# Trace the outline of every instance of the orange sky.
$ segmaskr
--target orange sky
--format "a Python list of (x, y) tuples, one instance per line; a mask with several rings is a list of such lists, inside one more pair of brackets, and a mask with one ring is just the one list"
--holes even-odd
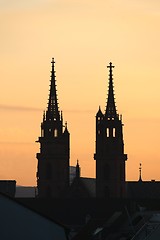
[(142, 176), (144, 180), (156, 179), (160, 180), (159, 170), (160, 166), (159, 140), (160, 132), (160, 96), (159, 92), (160, 86), (160, 46), (160, 33), (159, 29), (160, 15), (160, 1), (156, 0), (151, 1), (147, 0), (114, 0), (110, 1), (102, 0), (89, 1), (83, 0), (79, 1), (71, 0), (42, 0), (14, 1), (6, 0), (0, 2), (0, 80), (0, 161), (0, 179), (15, 179), (19, 185), (36, 185), (36, 171), (37, 161), (35, 156), (39, 149), (39, 144), (35, 142), (40, 134), (40, 128), (43, 112), (47, 105), (51, 64), (51, 58), (55, 56), (58, 94), (60, 110), (63, 110), (64, 118), (68, 123), (68, 127), (71, 135), (71, 165), (75, 165), (78, 157), (82, 170), (82, 176), (95, 176), (95, 163), (93, 159), (95, 148), (95, 115), (99, 106), (104, 110), (106, 100), (108, 80), (108, 71), (106, 67), (111, 60), (115, 66), (114, 73), (115, 90), (118, 113), (123, 115), (125, 151), (128, 155), (126, 176), (128, 180), (137, 180), (139, 172), (139, 163), (142, 162)]

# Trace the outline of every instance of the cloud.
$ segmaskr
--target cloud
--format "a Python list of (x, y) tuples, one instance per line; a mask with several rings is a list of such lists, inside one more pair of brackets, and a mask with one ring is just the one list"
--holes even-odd
[[(45, 110), (41, 108), (32, 107), (20, 106), (19, 106), (0, 104), (0, 112), (1, 110), (12, 111), (41, 111), (41, 112)], [(95, 111), (90, 109), (86, 110), (88, 109), (64, 109), (63, 112), (73, 113), (77, 114), (78, 113), (95, 113)]]
[(82, 109), (84, 110), (80, 109), (82, 110), (76, 109), (68, 109), (67, 111), (67, 109), (62, 112), (74, 113), (76, 114), (79, 113), (88, 113), (86, 114), (91, 113), (95, 113), (95, 111), (90, 109), (91, 110), (87, 109), (89, 110)]
[(34, 142), (18, 142), (12, 141), (14, 142), (10, 141), (0, 141), (0, 145), (33, 145), (36, 143)]
[(47, 2), (50, 2), (50, 0), (27, 0), (29, 1), (23, 0), (0, 0), (0, 7), (6, 9), (23, 9), (30, 8), (38, 6)]
[(4, 110), (15, 111), (42, 111), (44, 110), (39, 108), (33, 107), (20, 106), (6, 105), (0, 104), (0, 110)]

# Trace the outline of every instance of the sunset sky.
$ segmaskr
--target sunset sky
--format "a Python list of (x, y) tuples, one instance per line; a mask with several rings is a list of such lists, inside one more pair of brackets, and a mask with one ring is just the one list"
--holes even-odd
[(148, 180), (155, 179), (160, 181), (160, 42), (160, 0), (151, 0), (73, 0), (0, 0), (0, 138), (0, 179), (15, 179), (18, 185), (36, 185), (36, 173), (37, 163), (36, 154), (39, 150), (39, 144), (35, 142), (40, 134), (40, 129), (43, 113), (47, 106), (51, 65), (51, 58), (55, 57), (55, 62), (59, 107), (63, 112), (64, 120), (68, 122), (68, 126), (71, 136), (71, 165), (75, 165), (78, 158), (81, 168), (82, 176), (95, 177), (95, 162), (93, 158), (95, 150), (95, 116), (100, 104), (102, 111), (104, 111), (106, 103), (108, 80), (108, 71), (106, 67), (110, 61), (115, 65), (113, 73), (114, 79), (116, 102), (118, 113), (123, 115), (125, 152), (129, 155), (126, 167), (126, 180), (138, 180), (139, 174), (139, 163), (142, 162), (142, 180)]

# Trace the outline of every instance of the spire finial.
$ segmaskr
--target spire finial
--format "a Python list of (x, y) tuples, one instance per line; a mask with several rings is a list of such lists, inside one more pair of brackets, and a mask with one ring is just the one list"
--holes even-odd
[(51, 64), (52, 69), (51, 74), (51, 80), (53, 76), (54, 77), (55, 77), (55, 73), (54, 69), (55, 65), (54, 57), (53, 57), (51, 62), (52, 66)]
[(116, 107), (115, 105), (114, 92), (113, 81), (113, 77), (112, 70), (115, 66), (112, 65), (112, 63), (111, 61), (107, 67), (108, 69), (109, 67), (109, 82), (108, 97), (107, 102), (105, 115), (108, 117), (106, 118), (113, 119), (117, 117)]
[(112, 63), (111, 61), (107, 67), (108, 69), (109, 67), (110, 74), (112, 77), (112, 68), (116, 67), (112, 65)]
[(142, 164), (140, 162), (139, 167), (139, 181), (142, 181)]
[(55, 61), (54, 62), (54, 58), (53, 56), (52, 60), (51, 64), (52, 62), (52, 67), (54, 67)]
[(76, 171), (76, 178), (79, 178), (80, 176), (80, 171), (79, 160), (77, 158)]
[(52, 118), (55, 122), (55, 120), (60, 121), (60, 115), (58, 107), (58, 102), (56, 86), (56, 79), (54, 67), (54, 62), (55, 64), (54, 58), (52, 58), (52, 63), (51, 61), (52, 65), (51, 78), (50, 82), (51, 80), (49, 95), (48, 108), (46, 114), (46, 118), (51, 120)]

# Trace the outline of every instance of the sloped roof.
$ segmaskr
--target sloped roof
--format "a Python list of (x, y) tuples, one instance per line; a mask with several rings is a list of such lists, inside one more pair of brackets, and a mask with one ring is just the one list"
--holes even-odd
[(160, 200), (160, 181), (130, 181), (126, 182), (127, 197), (129, 198), (133, 198), (140, 199), (138, 198), (145, 199), (155, 199), (159, 198)]
[[(155, 199), (159, 198), (160, 200), (160, 181), (126, 181), (126, 186), (127, 198), (144, 199)], [(90, 197), (95, 198), (96, 196), (96, 179), (94, 178), (90, 178), (80, 177), (78, 183), (79, 185), (80, 183), (82, 187), (84, 186)]]
[(8, 240), (12, 239), (21, 240), (21, 239), (26, 240), (31, 239), (29, 240), (36, 239), (42, 240), (47, 239), (66, 240), (67, 238), (65, 230), (65, 228), (61, 225), (51, 220), (24, 206), (15, 200), (3, 194), (0, 194), (0, 207), (1, 231), (0, 235), (2, 240), (3, 239)]
[(82, 177), (80, 178), (81, 182), (82, 182), (89, 193), (90, 197), (96, 197), (96, 179), (94, 178), (86, 178)]
[(18, 198), (23, 198), (27, 197), (30, 198), (34, 198), (35, 196), (35, 187), (29, 186), (17, 186), (16, 188), (16, 192), (15, 197)]

